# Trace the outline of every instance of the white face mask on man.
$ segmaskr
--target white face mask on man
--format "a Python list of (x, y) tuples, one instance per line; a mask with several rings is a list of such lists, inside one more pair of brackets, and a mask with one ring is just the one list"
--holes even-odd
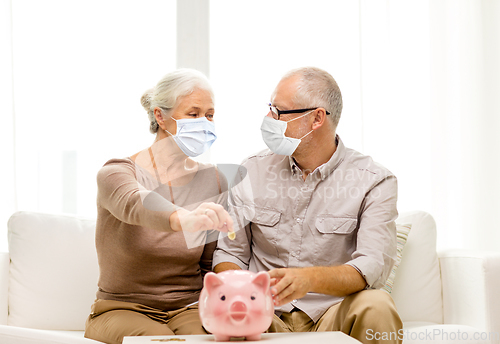
[(285, 134), (287, 127), (287, 123), (303, 117), (314, 111), (313, 109), (303, 115), (288, 121), (277, 120), (269, 116), (264, 117), (261, 127), (262, 138), (271, 151), (279, 155), (285, 155), (289, 156), (293, 154), (303, 138), (310, 134), (314, 130), (312, 130), (300, 138), (293, 138), (285, 136)]

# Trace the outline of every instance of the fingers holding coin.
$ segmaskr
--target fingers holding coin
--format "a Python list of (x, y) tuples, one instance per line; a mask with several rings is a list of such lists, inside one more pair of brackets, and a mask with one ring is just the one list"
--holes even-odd
[(214, 229), (223, 232), (233, 232), (233, 220), (225, 209), (222, 205), (211, 202), (205, 203), (199, 206), (198, 210), (198, 214), (204, 215), (207, 223), (210, 222), (210, 229)]
[(228, 212), (221, 205), (217, 205), (213, 208), (210, 209), (212, 209), (216, 212), (218, 217), (219, 223), (218, 227), (216, 229), (222, 232), (228, 232), (233, 231), (233, 222)]
[(212, 223), (210, 227), (210, 229), (214, 229), (219, 227), (220, 225), (221, 224), (216, 212), (212, 209), (211, 208), (207, 208), (206, 210), (205, 208), (204, 215), (206, 216), (210, 219)]

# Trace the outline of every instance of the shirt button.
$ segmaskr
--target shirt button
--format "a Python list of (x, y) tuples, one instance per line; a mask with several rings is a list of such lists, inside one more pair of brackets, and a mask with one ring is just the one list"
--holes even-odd
[(295, 298), (292, 302), (292, 303), (296, 303), (297, 301)]
[(300, 223), (301, 222), (300, 218), (297, 218), (296, 221), (298, 223)]

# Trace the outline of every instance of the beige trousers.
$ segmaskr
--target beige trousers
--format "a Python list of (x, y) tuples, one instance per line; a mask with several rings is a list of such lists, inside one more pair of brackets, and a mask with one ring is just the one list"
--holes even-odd
[(348, 296), (340, 303), (330, 307), (315, 324), (304, 312), (297, 310), (290, 313), (282, 313), (280, 317), (275, 315), (268, 332), (308, 332), (331, 331), (341, 331), (366, 344), (373, 344), (377, 343), (390, 344), (402, 344), (402, 322), (398, 314), (394, 303), (390, 295), (383, 291), (379, 290), (364, 290)]
[(91, 309), (91, 313), (86, 321), (85, 332), (85, 337), (110, 344), (121, 344), (124, 336), (167, 335), (208, 334), (203, 328), (200, 320), (197, 305), (166, 312), (140, 304), (125, 302), (106, 300), (96, 300)]

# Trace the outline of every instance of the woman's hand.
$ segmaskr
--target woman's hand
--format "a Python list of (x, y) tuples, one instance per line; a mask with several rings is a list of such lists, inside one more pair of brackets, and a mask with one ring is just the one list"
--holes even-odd
[(211, 202), (203, 203), (194, 210), (190, 211), (180, 208), (170, 216), (170, 225), (173, 231), (180, 231), (193, 232), (210, 230), (214, 229), (223, 232), (233, 232), (233, 221), (225, 209), (221, 205)]

